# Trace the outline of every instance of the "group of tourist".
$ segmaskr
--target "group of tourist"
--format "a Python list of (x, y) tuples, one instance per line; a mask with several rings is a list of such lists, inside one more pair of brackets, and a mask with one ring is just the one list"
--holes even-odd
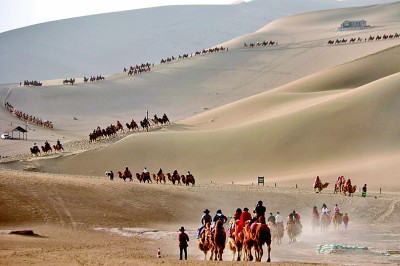
[(351, 43), (360, 42), (365, 42), (377, 40), (376, 41), (391, 39), (396, 39), (400, 37), (400, 33), (399, 35), (397, 32), (393, 34), (388, 34), (373, 36), (369, 35), (371, 36), (364, 38), (359, 37), (357, 38), (353, 37), (348, 40), (348, 39), (341, 38), (343, 39), (330, 40), (329, 39), (327, 43), (328, 45), (341, 44), (346, 44), (347, 42)]
[(18, 117), (20, 119), (25, 120), (25, 121), (38, 126), (45, 127), (51, 129), (53, 129), (53, 124), (52, 122), (47, 120), (43, 120), (39, 118), (25, 113), (21, 111), (16, 109), (8, 102), (5, 103), (5, 108), (11, 113)]
[[(352, 191), (353, 186), (350, 178), (346, 180), (344, 176), (339, 176), (335, 182), (334, 193), (335, 194), (339, 192), (349, 192), (349, 196), (351, 192), (352, 193), (353, 189)], [(313, 186), (315, 192), (316, 191), (322, 186), (322, 182), (319, 176), (316, 176)], [(364, 186), (362, 188), (361, 196), (364, 197), (366, 197), (367, 189), (367, 184), (364, 184)]]
[(42, 83), (39, 81), (34, 80), (30, 81), (26, 80), (24, 82), (20, 82), (20, 86), (24, 85), (25, 86), (42, 86)]

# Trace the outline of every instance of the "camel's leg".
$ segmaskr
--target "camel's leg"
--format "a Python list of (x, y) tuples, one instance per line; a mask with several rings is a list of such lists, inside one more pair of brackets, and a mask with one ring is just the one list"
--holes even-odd
[(269, 244), (268, 246), (268, 250), (267, 248), (268, 253), (268, 257), (267, 262), (271, 262), (270, 255), (271, 248)]

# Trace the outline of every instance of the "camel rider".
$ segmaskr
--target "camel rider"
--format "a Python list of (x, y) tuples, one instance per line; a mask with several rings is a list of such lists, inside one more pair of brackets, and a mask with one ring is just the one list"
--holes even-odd
[(212, 231), (214, 227), (218, 220), (220, 220), (224, 223), (223, 224), (227, 222), (228, 219), (224, 214), (223, 215), (221, 210), (217, 210), (217, 211), (213, 219), (214, 225), (213, 223), (212, 229)]
[(299, 226), (303, 226), (301, 224), (300, 217), (299, 213), (294, 210), (293, 211), (290, 215), (292, 216), (295, 223), (301, 225)]
[(229, 225), (230, 233), (229, 235), (230, 237), (235, 230), (235, 226), (236, 224), (240, 219), (240, 217), (242, 213), (242, 209), (241, 208), (237, 208), (235, 213), (233, 215), (232, 219), (230, 220)]
[(190, 171), (188, 171), (187, 176), (193, 176)]
[(118, 119), (117, 121), (117, 126), (118, 128), (122, 127), (122, 125)]
[(350, 190), (351, 186), (352, 186), (351, 183), (351, 179), (349, 179), (345, 182), (344, 186), (344, 190)]
[(157, 174), (157, 175), (161, 175), (162, 171), (163, 172), (161, 168), (160, 168)]
[(174, 176), (178, 175), (178, 174), (177, 170), (174, 170), (173, 175)]
[(314, 189), (318, 188), (321, 183), (321, 181), (318, 175), (315, 179), (314, 185)]
[(33, 147), (34, 150), (38, 148), (36, 142), (35, 144), (34, 142)]
[(274, 215), (273, 217), (273, 213), (270, 213), (270, 216), (268, 218), (268, 222), (273, 223), (271, 224), (276, 224), (276, 219)]
[(328, 215), (329, 210), (326, 205), (325, 202), (322, 206), (321, 214), (324, 215)]
[(277, 212), (276, 217), (275, 215), (275, 220), (278, 225), (281, 224), (283, 227), (283, 219), (281, 215), (280, 216), (280, 212)]
[(335, 204), (334, 211), (334, 213), (340, 213), (340, 210), (337, 204)]
[(130, 172), (128, 168), (128, 167), (127, 165), (124, 172), (125, 176), (127, 176)]
[(235, 234), (237, 237), (239, 231), (240, 232), (241, 232), (244, 226), (246, 221), (251, 220), (252, 220), (252, 216), (247, 207), (245, 207), (242, 212), (240, 216), (238, 224), (236, 228)]
[(61, 144), (59, 139), (57, 139), (57, 144), (60, 148), (61, 146)]
[(144, 167), (143, 173), (145, 174), (149, 173), (146, 167)]
[(133, 119), (132, 118), (130, 125), (133, 126), (136, 124), (135, 120)]
[(209, 215), (210, 211), (207, 209), (206, 209), (202, 212), (204, 212), (203, 216), (201, 218), (201, 223), (202, 225), (198, 230), (197, 234), (196, 239), (198, 239), (204, 230), (205, 225), (208, 223), (212, 224), (212, 218), (210, 214)]
[(252, 224), (255, 220), (256, 222), (260, 216), (265, 216), (266, 208), (267, 207), (263, 206), (263, 202), (260, 200), (259, 200), (256, 206), (254, 212), (253, 210), (254, 216), (252, 220)]
[(312, 212), (312, 218), (315, 219), (319, 219), (319, 214), (316, 206), (314, 206)]

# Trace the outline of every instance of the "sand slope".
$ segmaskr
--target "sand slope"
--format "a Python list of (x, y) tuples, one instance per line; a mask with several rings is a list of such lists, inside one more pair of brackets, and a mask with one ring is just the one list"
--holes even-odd
[[(140, 172), (145, 165), (154, 172), (162, 167), (167, 173), (177, 169), (181, 172), (192, 171), (203, 181), (246, 183), (255, 182), (257, 176), (266, 176), (269, 182), (287, 182), (305, 184), (315, 175), (322, 175), (333, 182), (338, 175), (344, 175), (353, 179), (355, 184), (369, 183), (374, 190), (381, 188), (398, 191), (400, 183), (396, 180), (398, 152), (398, 116), (399, 56), (399, 47), (396, 46), (335, 67), (324, 70), (268, 91), (189, 118), (165, 129), (147, 134), (135, 134), (111, 146), (60, 159), (55, 162), (43, 162), (45, 170), (52, 171), (101, 175), (107, 169), (122, 169), (127, 165), (135, 172)], [(262, 74), (252, 80), (252, 84), (241, 85), (243, 89), (259, 85), (267, 78)], [(308, 47), (307, 54), (319, 54), (319, 49), (329, 52), (340, 47), (320, 47), (314, 48)], [(280, 48), (281, 56), (276, 59), (280, 64), (285, 65), (283, 57), (292, 52), (289, 48)], [(368, 45), (376, 47), (374, 43), (347, 45), (355, 53)], [(201, 73), (202, 70), (177, 69), (177, 71), (195, 74)], [(320, 60), (315, 60), (314, 67), (324, 65)], [(219, 74), (219, 81), (234, 82), (235, 78), (226, 81)], [(391, 8), (384, 6), (381, 12), (391, 12)], [(266, 76), (270, 78), (277, 70), (272, 70)], [(238, 77), (245, 79), (250, 77), (244, 74)], [(222, 55), (227, 59), (230, 52)], [(205, 81), (214, 80), (218, 79), (213, 77)], [(292, 66), (289, 61), (285, 67)], [(382, 184), (382, 178), (388, 181)], [(199, 99), (192, 98), (194, 103)], [(245, 52), (239, 48), (240, 54)], [(331, 11), (335, 14), (339, 11)], [(257, 72), (249, 72), (253, 75)]]

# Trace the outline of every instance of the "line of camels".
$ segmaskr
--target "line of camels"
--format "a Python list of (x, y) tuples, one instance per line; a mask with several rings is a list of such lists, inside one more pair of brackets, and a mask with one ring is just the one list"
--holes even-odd
[[(158, 183), (162, 184), (166, 184), (167, 180), (171, 182), (174, 185), (181, 185), (183, 184), (187, 186), (191, 185), (195, 187), (195, 178), (190, 172), (186, 175), (181, 175), (175, 170), (172, 175), (170, 172), (165, 175), (161, 169), (157, 174), (148, 172), (136, 173), (137, 180), (141, 183), (153, 183), (151, 176), (152, 176), (154, 181), (158, 184)], [(130, 170), (126, 169), (123, 171), (118, 171), (117, 173), (118, 177), (124, 181), (128, 180), (129, 181), (133, 181), (133, 176)], [(113, 180), (114, 176), (113, 171), (108, 171), (104, 174), (111, 179), (109, 180)]]
[[(344, 181), (340, 183), (337, 181), (336, 180), (333, 193), (336, 194), (340, 194), (345, 196), (347, 195), (349, 196), (353, 196), (357, 189), (357, 185), (352, 185), (350, 184), (346, 186)], [(316, 187), (314, 187), (315, 192), (317, 193), (321, 193), (321, 191), (329, 186), (329, 182), (324, 182), (326, 183), (319, 182)]]
[[(285, 231), (283, 223), (278, 223), (266, 222), (264, 216), (259, 217), (253, 224), (251, 220), (246, 221), (244, 226), (237, 236), (235, 234), (238, 224), (238, 220), (231, 219), (230, 224), (234, 222), (234, 229), (231, 235), (227, 237), (225, 231), (220, 229), (222, 225), (222, 221), (217, 221), (216, 228), (213, 230), (208, 222), (198, 240), (198, 247), (204, 254), (204, 260), (206, 260), (209, 251), (211, 254), (208, 260), (221, 260), (225, 245), (233, 252), (232, 261), (261, 261), (264, 253), (262, 245), (266, 244), (268, 253), (267, 262), (271, 261), (270, 253), (272, 244), (280, 245), (285, 232), (288, 236), (289, 240), (289, 244), (296, 243), (298, 238), (302, 232), (302, 224), (293, 215), (289, 215)], [(311, 226), (314, 233), (318, 227), (324, 233), (332, 222), (335, 230), (338, 230), (340, 225), (342, 224), (343, 214), (338, 212), (332, 216), (324, 215), (313, 216), (311, 220)], [(254, 258), (251, 251), (254, 250)]]
[(397, 32), (393, 34), (388, 34), (373, 36), (370, 35), (368, 38), (364, 38), (358, 37), (357, 39), (354, 37), (350, 38), (349, 40), (344, 38), (340, 39), (332, 40), (328, 40), (327, 44), (329, 45), (342, 44), (346, 44), (347, 42), (351, 43), (360, 42), (367, 42), (376, 40), (376, 41), (392, 39), (396, 39), (400, 37), (400, 33), (399, 35)]
[[(231, 236), (227, 237), (226, 233), (224, 229), (222, 220), (217, 221), (213, 230), (210, 223), (206, 223), (205, 227), (198, 240), (198, 247), (204, 254), (204, 260), (206, 260), (209, 251), (211, 254), (208, 260), (217, 260), (222, 261), (222, 256), (226, 245), (228, 246), (233, 253), (233, 260), (242, 261), (240, 260), (249, 261), (261, 261), (264, 253), (263, 246), (265, 243), (267, 246), (267, 262), (271, 261), (270, 257), (272, 236), (273, 231), (266, 223), (264, 216), (260, 216), (257, 221), (252, 224), (250, 220), (246, 221), (245, 225), (242, 230), (236, 237), (234, 232)], [(255, 259), (252, 254), (252, 249), (254, 249)], [(237, 223), (235, 223), (235, 228), (236, 230)], [(228, 243), (226, 244), (226, 242), (228, 238)]]
[(47, 144), (41, 146), (41, 148), (40, 150), (38, 146), (34, 146), (30, 148), (31, 154), (35, 156), (41, 156), (43, 151), (43, 155), (48, 155), (53, 153), (53, 149), (55, 154), (56, 153), (64, 151), (64, 149), (61, 143), (58, 143), (52, 146), (48, 143), (45, 143)]
[[(89, 142), (95, 142), (100, 140), (107, 139), (114, 137), (119, 133), (125, 133), (124, 127), (118, 119), (116, 125), (112, 124), (103, 129), (98, 126), (94, 131), (89, 134)], [(164, 113), (162, 117), (159, 117), (155, 114), (153, 118), (145, 118), (139, 122), (140, 125), (143, 131), (149, 129), (153, 126), (158, 127), (166, 124), (170, 124), (170, 121), (167, 115)], [(130, 123), (125, 124), (127, 132), (139, 131), (139, 126), (133, 118)]]
[(259, 42), (253, 43), (255, 42), (249, 43), (251, 44), (244, 43), (244, 48), (251, 48), (260, 47), (271, 46), (278, 45), (278, 42), (276, 41), (271, 41), (273, 40), (267, 41), (264, 40), (263, 42)]

